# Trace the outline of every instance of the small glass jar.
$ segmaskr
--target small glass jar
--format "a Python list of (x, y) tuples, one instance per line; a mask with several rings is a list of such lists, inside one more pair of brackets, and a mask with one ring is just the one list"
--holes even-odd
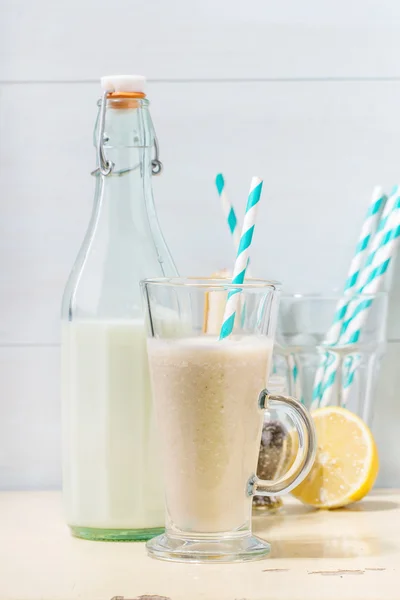
[[(291, 436), (289, 432), (290, 426), (286, 427), (282, 422), (282, 418), (278, 421), (275, 417), (273, 410), (269, 413), (265, 413), (257, 470), (257, 476), (264, 479), (271, 480), (275, 479), (287, 470), (291, 452)], [(274, 512), (280, 508), (283, 504), (282, 498), (277, 496), (255, 496), (253, 500), (253, 510), (256, 514), (269, 511)], [(276, 374), (272, 374), (269, 379), (268, 384), (268, 391), (274, 394), (285, 395), (287, 391), (286, 378)]]
[(303, 295), (299, 294), (287, 295), (281, 298), (274, 354), (274, 366), (277, 373), (286, 380), (287, 391), (311, 409), (327, 406), (343, 406), (360, 416), (370, 426), (373, 415), (373, 403), (380, 366), (386, 345), (386, 329), (388, 302), (387, 292), (379, 292), (374, 294), (359, 293), (346, 296), (349, 316), (342, 327), (345, 332), (336, 342), (329, 341), (329, 333), (337, 307), (344, 298), (338, 295)]

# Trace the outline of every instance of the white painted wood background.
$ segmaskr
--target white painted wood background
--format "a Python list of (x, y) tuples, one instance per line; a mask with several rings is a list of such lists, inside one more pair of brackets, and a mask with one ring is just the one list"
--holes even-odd
[[(283, 280), (287, 289), (302, 291), (326, 291), (342, 285), (371, 189), (378, 182), (389, 190), (400, 178), (400, 4), (395, 0), (280, 1), (252, 0), (247, 2), (176, 0), (95, 0), (56, 3), (45, 0), (0, 0), (0, 186), (0, 488), (51, 488), (60, 486), (59, 307), (62, 289), (87, 225), (93, 197), (93, 181), (89, 173), (95, 162), (91, 139), (101, 74), (139, 72), (150, 77), (148, 91), (166, 173), (154, 182), (157, 205), (162, 226), (181, 273), (208, 273), (232, 263), (233, 252), (213, 185), (216, 171), (224, 171), (233, 201), (242, 208), (252, 174), (265, 177), (265, 190), (254, 247), (254, 271)], [(374, 425), (382, 457), (380, 484), (400, 486), (399, 442), (400, 420), (400, 260), (394, 273), (388, 336), (390, 341), (381, 379)]]

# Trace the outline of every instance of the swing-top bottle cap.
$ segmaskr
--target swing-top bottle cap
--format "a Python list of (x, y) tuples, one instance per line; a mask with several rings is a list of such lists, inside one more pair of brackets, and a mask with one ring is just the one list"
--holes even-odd
[(145, 94), (146, 77), (139, 75), (112, 75), (110, 76), (103, 76), (101, 79), (101, 86), (102, 90), (113, 94), (124, 93), (134, 93)]

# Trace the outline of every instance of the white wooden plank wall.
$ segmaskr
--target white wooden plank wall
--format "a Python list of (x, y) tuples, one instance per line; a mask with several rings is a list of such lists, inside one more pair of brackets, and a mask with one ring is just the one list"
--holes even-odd
[[(160, 220), (181, 272), (205, 274), (232, 263), (232, 249), (213, 186), (215, 172), (224, 171), (233, 201), (242, 207), (251, 175), (258, 173), (266, 179), (265, 194), (255, 241), (254, 269), (261, 275), (283, 279), (287, 289), (302, 291), (328, 291), (342, 284), (372, 185), (382, 182), (388, 189), (400, 179), (400, 6), (396, 0), (281, 1), (253, 0), (249, 2), (169, 0), (70, 1), (56, 4), (47, 0), (1, 0), (0, 47), (0, 164), (0, 488), (54, 488), (60, 485), (59, 335), (58, 312), (63, 285), (83, 235), (91, 210), (93, 183), (89, 173), (94, 164), (92, 133), (100, 75), (116, 72), (141, 72), (150, 78), (148, 92), (161, 145), (165, 174), (154, 182)], [(390, 341), (378, 395), (375, 428), (382, 455), (381, 484), (399, 487), (400, 381), (400, 260), (394, 273), (389, 330)], [(178, 214), (187, 228), (177, 227)]]

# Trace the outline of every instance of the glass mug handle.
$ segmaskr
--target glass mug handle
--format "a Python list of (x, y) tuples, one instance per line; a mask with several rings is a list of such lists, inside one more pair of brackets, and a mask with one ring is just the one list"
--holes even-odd
[(287, 414), (293, 422), (296, 428), (299, 438), (299, 444), (297, 456), (294, 462), (288, 471), (276, 480), (261, 480), (255, 474), (251, 479), (249, 483), (249, 495), (256, 495), (267, 496), (274, 495), (278, 496), (288, 492), (300, 484), (309, 472), (313, 464), (316, 453), (316, 435), (314, 425), (311, 417), (302, 404), (292, 397), (270, 394), (265, 389), (259, 396), (259, 407), (264, 410), (269, 410), (273, 409)]

